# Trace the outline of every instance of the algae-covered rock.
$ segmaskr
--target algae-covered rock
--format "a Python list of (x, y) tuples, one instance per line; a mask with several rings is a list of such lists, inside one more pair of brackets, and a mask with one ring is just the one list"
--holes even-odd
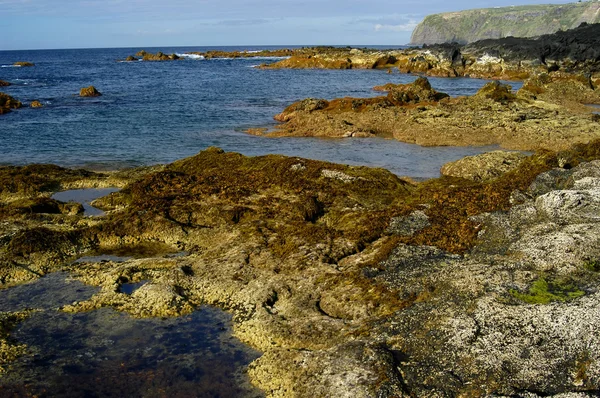
[[(143, 52), (145, 53), (142, 55), (142, 60), (145, 61), (164, 61), (177, 60), (181, 58), (178, 55), (174, 54), (167, 55), (159, 51), (155, 54)], [(137, 55), (141, 53), (136, 54)]]
[(43, 106), (43, 105), (40, 101), (36, 100), (32, 101), (30, 104), (31, 109), (32, 108), (42, 108)]
[(14, 98), (4, 93), (0, 93), (0, 115), (7, 113), (11, 111), (11, 109), (17, 109), (22, 107), (22, 103)]
[[(493, 179), (478, 181), (445, 177), (415, 184), (406, 182), (387, 171), (272, 155), (251, 158), (212, 147), (192, 157), (132, 177), (128, 186), (105, 201), (115, 209), (100, 220), (68, 222), (67, 214), (36, 213), (21, 220), (30, 224), (10, 231), (0, 222), (0, 264), (38, 268), (41, 257), (54, 255), (54, 265), (62, 261), (59, 254), (77, 253), (87, 244), (100, 252), (133, 251), (136, 245), (159, 245), (186, 252), (179, 256), (165, 256), (159, 252), (145, 253), (144, 258), (98, 263), (70, 263), (67, 268), (77, 279), (102, 288), (93, 298), (61, 308), (71, 313), (108, 306), (135, 316), (179, 316), (202, 304), (217, 305), (233, 314), (234, 336), (264, 353), (248, 370), (253, 383), (272, 397), (355, 396), (516, 396), (532, 390), (541, 396), (581, 392), (594, 393), (599, 385), (600, 339), (594, 331), (600, 327), (597, 262), (600, 257), (600, 221), (590, 216), (597, 210), (592, 194), (579, 204), (545, 199), (592, 191), (600, 182), (598, 164), (589, 160), (600, 158), (600, 142), (591, 142), (560, 153), (541, 152), (523, 159), (516, 168)], [(21, 208), (54, 208), (52, 202), (23, 202)], [(124, 284), (135, 284), (139, 288), (128, 295)], [(25, 187), (11, 186), (9, 190), (28, 191)], [(43, 185), (32, 178), (36, 192)], [(486, 106), (506, 106), (488, 100)], [(4, 201), (0, 207), (1, 213), (10, 205)], [(71, 177), (58, 176), (59, 184)]]
[(18, 61), (13, 64), (14, 66), (25, 67), (31, 67), (35, 66), (35, 64), (30, 62), (22, 61)]
[(131, 56), (129, 56), (124, 60), (127, 62), (139, 61), (138, 60), (136, 57), (129, 55)]
[(382, 91), (389, 91), (387, 97), (357, 98), (344, 97), (323, 102), (308, 100), (300, 101), (290, 105), (273, 118), (283, 123), (264, 135), (272, 137), (286, 136), (349, 137), (356, 136), (394, 138), (401, 141), (426, 146), (452, 145), (457, 146), (468, 146), (499, 145), (506, 149), (525, 150), (547, 149), (552, 150), (565, 149), (578, 142), (587, 142), (600, 137), (598, 118), (587, 109), (577, 109), (543, 101), (538, 101), (512, 93), (510, 86), (497, 82), (489, 82), (471, 97), (449, 98), (433, 89), (425, 78), (419, 78), (414, 83), (406, 85), (387, 84), (375, 88)]
[(93, 86), (88, 86), (90, 87), (82, 88), (80, 91), (79, 97), (97, 97), (103, 95)]
[(388, 91), (388, 99), (393, 103), (397, 105), (401, 105), (415, 103), (431, 101), (431, 102), (440, 101), (441, 99), (449, 97), (449, 95), (437, 91), (432, 88), (427, 78), (419, 77), (412, 83), (408, 84), (390, 85), (375, 87), (374, 90)]
[(472, 156), (468, 156), (459, 160), (445, 164), (441, 169), (441, 175), (464, 178), (476, 181), (490, 180), (517, 168), (526, 155), (519, 152), (498, 151), (494, 151), (483, 154)]
[(475, 95), (474, 98), (483, 98), (488, 99), (504, 104), (508, 103), (516, 99), (516, 95), (512, 91), (512, 86), (504, 84), (497, 81), (493, 81), (485, 84)]
[(598, 89), (589, 76), (575, 73), (576, 74), (557, 71), (555, 72), (537, 74), (525, 81), (522, 87), (517, 93), (517, 95), (571, 107), (583, 104), (595, 104), (600, 103), (600, 94)]

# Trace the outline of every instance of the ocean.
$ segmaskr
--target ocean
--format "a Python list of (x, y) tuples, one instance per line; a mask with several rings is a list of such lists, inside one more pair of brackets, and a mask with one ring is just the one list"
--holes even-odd
[[(248, 135), (243, 130), (252, 127), (273, 127), (276, 123), (273, 116), (295, 101), (309, 97), (331, 99), (344, 96), (365, 97), (382, 95), (372, 90), (373, 86), (388, 83), (409, 83), (417, 76), (397, 73), (389, 74), (384, 70), (261, 70), (253, 67), (273, 59), (204, 59), (192, 57), (170, 62), (117, 62), (137, 52), (141, 48), (115, 48), (110, 49), (35, 50), (31, 51), (0, 51), (0, 78), (13, 84), (0, 90), (27, 104), (35, 99), (41, 101), (45, 108), (35, 109), (25, 107), (0, 117), (0, 165), (20, 165), (34, 163), (51, 163), (69, 167), (82, 167), (97, 170), (107, 170), (169, 162), (192, 155), (212, 145), (249, 155), (280, 154), (342, 163), (386, 168), (397, 174), (420, 178), (436, 177), (442, 163), (493, 149), (443, 147), (425, 148), (392, 140), (378, 139), (268, 138)], [(454, 96), (474, 94), (486, 80), (461, 78), (430, 78), (433, 87)], [(145, 51), (184, 54), (190, 51), (204, 51), (217, 48), (197, 47), (145, 48)], [(93, 84), (103, 95), (96, 98), (80, 98), (79, 89)], [(258, 50), (269, 47), (219, 47), (223, 50)], [(35, 67), (12, 67), (15, 61), (35, 62)]]

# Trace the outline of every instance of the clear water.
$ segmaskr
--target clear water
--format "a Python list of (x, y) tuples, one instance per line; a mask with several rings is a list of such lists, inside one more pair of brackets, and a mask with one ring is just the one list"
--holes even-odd
[(587, 104), (587, 106), (592, 108), (592, 113), (596, 114), (600, 114), (600, 105), (598, 104)]
[(101, 216), (105, 214), (102, 210), (94, 207), (90, 204), (94, 200), (120, 190), (116, 188), (90, 188), (88, 189), (84, 189), (70, 190), (58, 192), (52, 195), (52, 199), (58, 200), (64, 202), (74, 201), (82, 204), (84, 208), (84, 215), (89, 216)]
[(244, 346), (231, 336), (231, 316), (215, 308), (203, 307), (188, 316), (165, 319), (136, 319), (108, 308), (84, 313), (70, 314), (57, 311), (59, 306), (88, 298), (98, 290), (76, 281), (69, 280), (66, 273), (54, 273), (30, 284), (0, 290), (0, 307), (4, 311), (14, 311), (29, 308), (39, 309), (18, 327), (11, 336), (19, 342), (27, 344), (29, 353), (8, 366), (8, 371), (0, 374), (0, 396), (5, 397), (224, 397), (259, 397), (263, 394), (251, 386), (242, 370), (260, 354)]
[[(169, 162), (194, 154), (210, 146), (215, 146), (249, 155), (274, 153), (358, 165), (384, 167), (398, 174), (419, 177), (437, 176), (441, 165), (445, 162), (491, 149), (487, 148), (424, 148), (391, 140), (363, 139), (268, 138), (246, 135), (243, 130), (250, 127), (266, 127), (275, 125), (272, 117), (294, 101), (309, 97), (332, 99), (345, 96), (364, 97), (380, 95), (371, 88), (388, 82), (403, 83), (414, 81), (415, 76), (376, 70), (260, 70), (252, 67), (267, 60), (261, 59), (241, 59), (185, 60), (173, 62), (115, 62), (137, 52), (139, 48), (119, 49), (0, 51), (0, 78), (14, 84), (1, 90), (26, 103), (38, 99), (46, 106), (41, 109), (24, 108), (0, 117), (0, 164), (54, 163), (65, 166), (109, 169)], [(429, 78), (434, 88), (454, 96), (472, 94), (484, 84), (485, 80), (461, 78), (449, 79)], [(92, 84), (104, 95), (96, 98), (79, 98), (78, 91)], [(152, 52), (178, 53), (207, 50), (206, 48), (145, 48)], [(24, 68), (10, 67), (16, 61), (34, 62), (36, 67)], [(242, 49), (230, 47), (224, 50)]]

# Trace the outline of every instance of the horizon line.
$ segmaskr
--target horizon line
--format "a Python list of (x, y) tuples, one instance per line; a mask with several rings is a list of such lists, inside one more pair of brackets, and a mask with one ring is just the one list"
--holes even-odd
[(415, 46), (408, 43), (404, 44), (376, 44), (370, 43), (372, 44), (234, 44), (212, 45), (162, 45), (158, 46), (154, 45), (150, 46), (126, 46), (104, 47), (75, 47), (53, 48), (34, 48), (12, 49), (0, 49), (0, 52), (21, 51), (41, 51), (64, 50), (90, 50), (113, 49), (158, 48), (206, 47), (214, 48), (227, 47), (277, 47), (282, 48), (301, 47), (299, 48), (306, 47), (344, 47), (363, 48), (388, 46), (393, 47), (400, 47)]

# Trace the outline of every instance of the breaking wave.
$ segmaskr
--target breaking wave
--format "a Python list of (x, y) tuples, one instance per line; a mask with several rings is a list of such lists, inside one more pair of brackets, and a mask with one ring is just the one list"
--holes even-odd
[(201, 55), (196, 54), (182, 53), (177, 53), (176, 55), (180, 57), (195, 60), (201, 60), (205, 59), (205, 57)]

